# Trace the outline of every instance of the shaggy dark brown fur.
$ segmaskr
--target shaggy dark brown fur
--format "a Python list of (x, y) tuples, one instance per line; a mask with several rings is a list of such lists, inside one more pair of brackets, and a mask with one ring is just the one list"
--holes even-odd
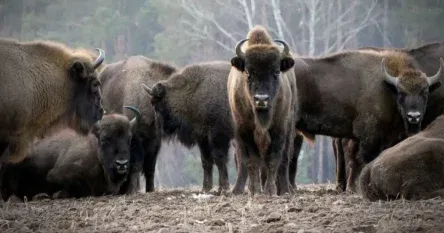
[(70, 129), (64, 129), (39, 141), (28, 157), (23, 162), (2, 167), (2, 197), (6, 200), (12, 193), (23, 199), (25, 196), (29, 201), (35, 194), (45, 193), (51, 196), (56, 192), (63, 190), (68, 196), (79, 197), (93, 195), (116, 194), (127, 177), (129, 168), (131, 128), (137, 127), (136, 118), (131, 123), (127, 117), (119, 114), (108, 114), (95, 124), (88, 135), (81, 135)]
[(174, 74), (168, 79), (157, 83), (151, 88), (145, 86), (146, 92), (152, 96), (152, 103), (155, 109), (161, 115), (163, 124), (163, 130), (168, 137), (172, 138), (176, 138), (188, 148), (197, 144), (200, 150), (203, 170), (203, 191), (207, 192), (211, 190), (213, 186), (213, 168), (214, 164), (218, 167), (219, 175), (219, 192), (227, 191), (229, 188), (227, 165), (228, 161), (228, 152), (230, 145), (230, 140), (234, 137), (233, 125), (228, 104), (226, 85), (228, 75), (230, 71), (230, 63), (219, 61), (208, 62), (189, 65)]
[[(339, 138), (343, 137), (354, 140), (359, 144), (357, 153), (364, 163), (370, 162), (384, 149), (390, 147), (409, 135), (416, 133), (421, 127), (421, 120), (426, 119), (425, 110), (429, 103), (427, 96), (442, 92), (442, 88), (438, 88), (441, 84), (442, 74), (439, 80), (429, 85), (427, 76), (421, 70), (414, 58), (403, 52), (396, 51), (357, 50), (359, 51), (347, 51), (319, 58), (302, 58), (303, 64), (298, 64), (295, 69), (297, 80), (299, 111), (297, 115), (297, 128), (315, 134), (321, 134)], [(410, 122), (408, 113), (413, 111), (420, 113), (420, 119), (415, 123)], [(382, 59), (384, 59), (388, 76), (409, 75), (413, 76), (400, 76), (390, 81), (384, 73)]]
[[(292, 67), (294, 63), (286, 43), (282, 53), (273, 42), (264, 27), (256, 26), (249, 32), (242, 53), (241, 44), (236, 47), (237, 56), (231, 60), (232, 65), (227, 84), (229, 104), (235, 127), (235, 138), (240, 160), (237, 181), (233, 190), (235, 194), (243, 192), (248, 175), (249, 185), (250, 196), (261, 192), (259, 173), (260, 168), (264, 165), (267, 178), (265, 185), (265, 192), (270, 195), (277, 195), (276, 178), (281, 193), (290, 192), (290, 186), (288, 180), (288, 156), (295, 133), (293, 120), (296, 107), (296, 95), (295, 78)], [(283, 174), (278, 176), (279, 172)]]
[(0, 150), (1, 162), (20, 162), (25, 156), (27, 147), (31, 145), (35, 137), (40, 138), (60, 128), (69, 127), (75, 129), (78, 133), (86, 134), (91, 126), (102, 117), (102, 110), (100, 101), (101, 97), (99, 89), (99, 83), (95, 69), (103, 62), (104, 54), (100, 55), (96, 61), (90, 55), (80, 51), (75, 51), (60, 43), (45, 41), (19, 42), (0, 38), (0, 84), (0, 116), (2, 120), (0, 126)]
[[(438, 42), (424, 45), (416, 48), (410, 49), (382, 48), (369, 47), (359, 49), (361, 50), (371, 50), (380, 52), (395, 51), (399, 53), (405, 53), (411, 56), (416, 61), (419, 68), (429, 76), (435, 75), (440, 66), (439, 60), (444, 57), (444, 42)], [(444, 88), (439, 88), (429, 94), (428, 97), (426, 112), (422, 121), (422, 128), (425, 127), (438, 116), (444, 112), (444, 106), (440, 103), (444, 102)], [(347, 179), (348, 183), (352, 184), (356, 181), (351, 177), (357, 177), (356, 174), (360, 169), (354, 166), (360, 166), (361, 162), (360, 161), (364, 159), (356, 155), (353, 151), (357, 151), (357, 146), (358, 142), (354, 140), (351, 142), (347, 139), (348, 145), (340, 145), (346, 150), (353, 154), (349, 154), (346, 158), (348, 165), (352, 172), (347, 174)], [(411, 87), (405, 89), (416, 90), (421, 90), (424, 84), (420, 78), (411, 78), (406, 80), (399, 80), (407, 87)], [(415, 73), (417, 76), (419, 72), (412, 71), (412, 77), (415, 77)], [(444, 81), (442, 75), (440, 79), (441, 84)], [(345, 152), (339, 152), (338, 156), (343, 155)], [(345, 180), (345, 177), (341, 177), (340, 180)], [(354, 190), (353, 186), (350, 191)], [(352, 146), (352, 149), (347, 147)]]
[(437, 196), (443, 196), (444, 184), (444, 116), (440, 116), (423, 131), (415, 135), (408, 138), (394, 146), (385, 150), (374, 160), (365, 166), (359, 178), (359, 185), (360, 193), (366, 198), (372, 201), (379, 200), (391, 200), (400, 198), (411, 199), (425, 199)]
[(133, 193), (140, 189), (138, 181), (142, 169), (146, 180), (146, 191), (150, 192), (154, 191), (154, 176), (157, 157), (161, 144), (162, 132), (160, 119), (151, 104), (151, 96), (143, 91), (142, 84), (153, 86), (157, 81), (166, 80), (177, 68), (169, 64), (157, 61), (141, 56), (133, 56), (126, 59), (106, 66), (100, 74), (101, 88), (103, 95), (103, 106), (107, 112), (124, 114), (129, 117), (133, 117), (133, 113), (123, 108), (124, 105), (131, 105), (136, 107), (140, 110), (142, 115), (140, 124), (137, 130), (134, 134), (132, 145), (132, 149), (131, 164), (130, 168), (131, 172), (130, 178), (122, 187), (121, 193)]

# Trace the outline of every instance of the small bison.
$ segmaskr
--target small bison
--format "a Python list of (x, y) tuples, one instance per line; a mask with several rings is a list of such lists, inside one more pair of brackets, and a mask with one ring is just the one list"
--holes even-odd
[(118, 114), (107, 114), (91, 128), (89, 135), (81, 135), (70, 129), (64, 129), (37, 142), (29, 157), (17, 164), (8, 164), (2, 168), (1, 175), (2, 186), (1, 190), (3, 199), (7, 200), (12, 193), (23, 199), (25, 196), (28, 200), (38, 193), (44, 193), (51, 195), (59, 191), (72, 197), (81, 197), (93, 195), (117, 194), (122, 184), (127, 178), (129, 166), (130, 154), (131, 129), (137, 126), (137, 122), (140, 118), (139, 110), (133, 107), (127, 106), (125, 107), (135, 112), (136, 118), (130, 121), (125, 116)]
[(401, 198), (414, 200), (431, 198), (437, 196), (444, 196), (444, 116), (440, 116), (425, 129), (419, 133), (406, 139), (394, 146), (385, 150), (374, 160), (364, 167), (359, 177), (359, 190), (363, 197), (372, 201), (379, 200), (391, 200)]
[(95, 60), (90, 55), (81, 50), (73, 50), (62, 44), (46, 41), (19, 42), (0, 38), (0, 116), (1, 120), (0, 127), (0, 164), (6, 162), (19, 162), (27, 155), (26, 150), (32, 143), (34, 139), (49, 134), (54, 130), (68, 126), (82, 134), (86, 134), (91, 126), (102, 117), (101, 97), (96, 69), (101, 65), (105, 58), (104, 53), (101, 49), (97, 49), (100, 54)]
[(139, 109), (141, 113), (140, 124), (133, 133), (132, 145), (133, 149), (130, 167), (130, 177), (122, 187), (121, 193), (129, 194), (137, 192), (140, 188), (139, 183), (139, 177), (142, 169), (146, 182), (145, 188), (146, 192), (150, 192), (154, 191), (154, 179), (156, 163), (161, 144), (162, 134), (161, 122), (159, 120), (160, 116), (156, 112), (151, 104), (151, 96), (144, 92), (141, 86), (143, 84), (151, 86), (157, 82), (166, 79), (178, 69), (175, 66), (158, 61), (152, 60), (143, 56), (132, 56), (124, 60), (107, 65), (100, 74), (99, 79), (101, 83), (101, 89), (103, 96), (103, 105), (107, 112), (124, 114), (128, 117), (133, 117), (133, 113), (129, 111), (125, 110), (123, 106), (131, 104)]
[(219, 172), (219, 192), (224, 192), (229, 190), (228, 172), (227, 167), (230, 142), (234, 136), (233, 124), (228, 103), (226, 85), (231, 66), (229, 62), (215, 61), (189, 65), (178, 71), (166, 80), (158, 82), (151, 88), (143, 84), (146, 91), (151, 97), (151, 102), (155, 110), (160, 114), (163, 124), (163, 131), (168, 138), (175, 137), (183, 144), (188, 147), (197, 144), (200, 150), (203, 170), (203, 191), (207, 192), (211, 190), (213, 186), (213, 169), (214, 163), (217, 167)]
[[(285, 45), (282, 53), (270, 37), (266, 29), (260, 26), (255, 26), (248, 34), (247, 39), (241, 40), (236, 46), (236, 57), (231, 59), (232, 67), (228, 77), (227, 87), (229, 104), (234, 124), (236, 145), (240, 160), (237, 180), (232, 192), (236, 194), (243, 192), (247, 177), (249, 178), (249, 191), (251, 196), (261, 192), (260, 179), (259, 173), (262, 165), (266, 174), (265, 193), (269, 195), (277, 195), (276, 179), (282, 194), (290, 191), (288, 175), (288, 159), (289, 149), (295, 135), (294, 124), (296, 105), (296, 82), (293, 68), (294, 62), (287, 43), (281, 40), (274, 41)], [(285, 176), (278, 176), (283, 179), (277, 180), (278, 172), (282, 172)], [(242, 51), (242, 46), (245, 42), (244, 51)]]

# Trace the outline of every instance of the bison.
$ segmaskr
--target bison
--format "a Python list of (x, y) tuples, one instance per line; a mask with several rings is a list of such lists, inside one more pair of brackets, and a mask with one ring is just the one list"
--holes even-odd
[(439, 116), (436, 120), (419, 133), (406, 139), (392, 147), (385, 150), (375, 159), (364, 167), (359, 177), (359, 190), (363, 197), (372, 201), (381, 200), (391, 200), (400, 198), (409, 199), (425, 199), (444, 195), (444, 116)]
[[(370, 47), (360, 48), (360, 50), (369, 50), (381, 52), (388, 51), (394, 51), (402, 53), (406, 53), (413, 57), (422, 71), (429, 75), (433, 75), (440, 66), (440, 58), (444, 57), (444, 42), (439, 42), (437, 43), (431, 43), (415, 48), (409, 49), (387, 48), (382, 48)], [(335, 149), (335, 155), (338, 159), (337, 164), (338, 169), (346, 169), (341, 167), (345, 165), (341, 161), (345, 159), (349, 170), (346, 179), (345, 173), (337, 171), (341, 175), (337, 175), (338, 183), (343, 183), (343, 190), (350, 185), (350, 190), (355, 192), (355, 187), (354, 183), (357, 173), (361, 169), (357, 168), (363, 164), (363, 158), (355, 156), (358, 149), (358, 141), (351, 139), (342, 139), (343, 144), (339, 145), (341, 139), (333, 139), (333, 143), (339, 146), (337, 152)], [(438, 116), (443, 113), (444, 109), (441, 103), (444, 101), (444, 89), (440, 88), (429, 95), (429, 99), (427, 102), (427, 110), (423, 119), (422, 128), (425, 127)], [(346, 155), (346, 157), (341, 159), (341, 155)], [(347, 151), (341, 151), (343, 147)], [(347, 178), (347, 184), (344, 183)]]
[(101, 97), (97, 75), (96, 68), (100, 66), (104, 60), (105, 56), (103, 51), (98, 48), (99, 56), (94, 60), (89, 53), (79, 50), (73, 50), (62, 44), (48, 41), (41, 41), (21, 42), (5, 39), (0, 39), (0, 61), (1, 65), (0, 72), (0, 114), (1, 121), (0, 126), (0, 163), (9, 162), (20, 162), (26, 155), (26, 148), (32, 144), (35, 138), (40, 138), (54, 130), (67, 126), (82, 134), (86, 134), (91, 126), (102, 117)]
[(2, 169), (2, 197), (6, 201), (12, 193), (21, 198), (31, 199), (35, 194), (44, 193), (51, 195), (61, 190), (70, 197), (81, 197), (93, 195), (116, 194), (127, 177), (128, 173), (130, 156), (130, 143), (132, 135), (131, 130), (137, 126), (137, 122), (140, 118), (140, 113), (138, 109), (131, 106), (124, 106), (134, 112), (136, 116), (133, 120), (129, 121), (127, 117), (119, 114), (110, 114), (106, 115), (92, 127), (88, 135), (81, 135), (70, 129), (64, 129), (38, 142), (30, 156), (20, 163), (8, 165)]
[[(296, 83), (293, 69), (294, 62), (287, 43), (281, 40), (272, 41), (266, 29), (261, 26), (255, 26), (248, 34), (247, 38), (240, 41), (236, 46), (236, 56), (231, 59), (232, 66), (228, 78), (227, 87), (229, 104), (234, 124), (236, 145), (239, 153), (240, 165), (236, 182), (233, 193), (242, 193), (248, 176), (249, 178), (249, 190), (251, 197), (261, 191), (259, 172), (262, 165), (266, 174), (265, 193), (269, 195), (277, 195), (276, 179), (282, 194), (290, 191), (288, 179), (288, 151), (295, 135), (294, 124), (296, 105)], [(283, 44), (284, 48), (282, 53), (274, 42)], [(278, 173), (285, 174), (277, 180)], [(245, 42), (244, 51), (242, 51), (242, 46)]]
[(139, 189), (138, 180), (142, 169), (146, 179), (146, 192), (154, 191), (154, 176), (157, 157), (161, 144), (162, 132), (160, 118), (151, 104), (151, 96), (144, 92), (141, 86), (143, 84), (152, 85), (158, 81), (167, 79), (173, 73), (178, 69), (172, 65), (152, 60), (142, 56), (133, 56), (126, 59), (106, 66), (99, 75), (103, 97), (103, 105), (107, 112), (114, 113), (120, 113), (133, 118), (133, 113), (124, 110), (124, 105), (134, 105), (141, 111), (141, 117), (139, 125), (134, 133), (131, 145), (133, 148), (133, 153), (130, 168), (130, 177), (123, 186), (121, 192), (129, 194), (135, 192)]
[(228, 172), (227, 167), (229, 146), (234, 134), (233, 123), (231, 118), (227, 95), (225, 87), (231, 66), (229, 62), (215, 61), (189, 65), (172, 75), (166, 80), (158, 82), (150, 88), (149, 86), (143, 85), (146, 91), (151, 97), (151, 102), (154, 108), (162, 118), (164, 134), (170, 138), (176, 137), (181, 143), (188, 147), (193, 146), (197, 144), (200, 150), (202, 165), (204, 173), (203, 180), (203, 191), (207, 192), (211, 190), (213, 186), (213, 164), (217, 166), (219, 173), (219, 192), (224, 192), (229, 190)]
[[(297, 116), (297, 128), (315, 134), (322, 134), (334, 137), (354, 139), (358, 146), (357, 153), (364, 163), (368, 163), (384, 149), (390, 147), (409, 135), (416, 133), (421, 129), (423, 120), (428, 119), (425, 110), (429, 104), (428, 97), (437, 94), (444, 96), (440, 88), (443, 62), (441, 58), (441, 68), (437, 69), (434, 75), (428, 76), (422, 71), (414, 58), (405, 52), (395, 51), (355, 50), (357, 51), (346, 51), (319, 58), (302, 58), (305, 64), (296, 68), (299, 108)], [(348, 89), (344, 92), (337, 91), (345, 87)]]

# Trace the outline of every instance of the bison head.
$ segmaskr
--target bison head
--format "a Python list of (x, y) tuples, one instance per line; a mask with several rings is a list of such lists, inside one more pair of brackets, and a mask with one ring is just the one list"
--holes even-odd
[(262, 126), (267, 125), (270, 120), (273, 107), (274, 107), (277, 94), (280, 88), (281, 77), (282, 73), (288, 71), (293, 67), (295, 62), (291, 56), (289, 56), (289, 47), (287, 43), (281, 40), (276, 40), (274, 41), (280, 43), (285, 47), (281, 53), (276, 46), (267, 44), (250, 45), (245, 53), (241, 50), (242, 44), (249, 39), (242, 39), (236, 46), (236, 54), (237, 56), (231, 59), (231, 65), (243, 73), (247, 84), (248, 95), (255, 110), (259, 121)]
[(75, 88), (72, 101), (73, 105), (72, 109), (75, 113), (76, 117), (80, 120), (80, 132), (86, 134), (93, 124), (103, 117), (103, 110), (101, 102), (101, 94), (99, 88), (100, 83), (97, 77), (96, 69), (103, 63), (105, 56), (104, 51), (100, 49), (95, 49), (99, 51), (99, 55), (95, 61), (91, 64), (80, 60), (74, 60), (69, 70), (69, 75), (75, 84), (76, 88)]
[(439, 80), (442, 74), (442, 69), (444, 65), (444, 61), (441, 57), (440, 62), (440, 67), (438, 71), (435, 75), (428, 77), (421, 71), (411, 69), (401, 72), (398, 77), (391, 76), (387, 71), (384, 57), (381, 64), (385, 82), (387, 82), (397, 97), (397, 104), (403, 118), (407, 133), (409, 135), (415, 134), (421, 130), (421, 124), (426, 108), (429, 94), (441, 86), (441, 81)]
[(177, 113), (178, 107), (183, 99), (183, 90), (177, 87), (173, 88), (165, 82), (162, 81), (155, 84), (150, 88), (144, 84), (142, 85), (144, 89), (151, 97), (151, 103), (155, 110), (159, 115), (159, 121), (162, 126), (164, 135), (165, 137), (177, 136), (180, 141), (187, 146), (191, 146), (194, 142), (191, 136), (191, 128), (187, 122)]
[(137, 108), (129, 106), (124, 107), (131, 110), (135, 113), (135, 118), (130, 121), (123, 115), (113, 114), (106, 115), (94, 125), (92, 131), (99, 141), (99, 151), (98, 155), (105, 173), (113, 183), (124, 180), (127, 176), (129, 168), (130, 154), (130, 146), (132, 135), (132, 129), (136, 126), (140, 119), (140, 112)]

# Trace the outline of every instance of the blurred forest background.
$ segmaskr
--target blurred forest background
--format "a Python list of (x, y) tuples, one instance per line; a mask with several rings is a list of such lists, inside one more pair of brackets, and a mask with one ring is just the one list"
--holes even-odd
[[(82, 47), (89, 48), (100, 47), (106, 51), (106, 63), (118, 61), (132, 55), (141, 55), (170, 62), (180, 66), (192, 63), (211, 60), (229, 60), (234, 54), (234, 46), (256, 24), (261, 24), (267, 27), (274, 38), (279, 38), (287, 41), (295, 53), (302, 56), (318, 56), (341, 50), (368, 46), (391, 47), (412, 47), (435, 41), (444, 40), (444, 31), (441, 26), (444, 21), (444, 1), (440, 0), (249, 0), (72, 0), (0, 0), (0, 36), (15, 38), (22, 41), (41, 39), (59, 41), (74, 47)], [(156, 179), (157, 187), (185, 187), (191, 185), (200, 185), (202, 181), (202, 171), (198, 149), (194, 148), (188, 150), (176, 143), (163, 144), (158, 161)], [(334, 159), (330, 137), (318, 136), (314, 146), (304, 144), (299, 160), (297, 183), (317, 183), (334, 182)], [(230, 180), (233, 184), (236, 178), (232, 152), (230, 151)], [(214, 181), (217, 186), (217, 168)]]

